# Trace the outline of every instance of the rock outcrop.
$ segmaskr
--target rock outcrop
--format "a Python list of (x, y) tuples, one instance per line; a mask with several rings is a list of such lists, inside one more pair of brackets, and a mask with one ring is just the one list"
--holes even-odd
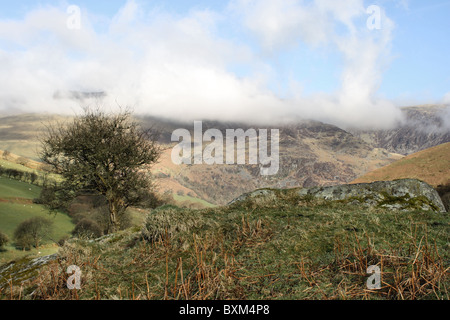
[[(447, 212), (439, 195), (436, 190), (426, 183), (416, 179), (402, 179), (393, 181), (380, 181), (369, 183), (329, 186), (324, 187), (302, 188), (296, 190), (296, 195), (305, 199), (320, 199), (330, 201), (339, 201), (365, 207), (376, 207), (385, 208), (393, 210), (410, 210), (417, 209), (426, 211), (443, 212)], [(250, 193), (244, 194), (229, 203), (231, 204), (262, 197), (275, 200), (286, 190), (262, 189)]]
[(422, 105), (424, 106), (409, 107), (401, 109), (404, 116), (404, 121), (394, 128), (382, 130), (363, 130), (359, 129), (349, 130), (356, 137), (360, 138), (373, 147), (382, 148), (391, 152), (407, 155), (435, 146), (445, 143), (450, 141), (450, 130), (444, 126), (450, 112), (450, 105)]
[(16, 261), (12, 261), (6, 264), (0, 266), (0, 291), (11, 285), (15, 286), (19, 286), (26, 281), (30, 281), (35, 278), (38, 274), (39, 269), (43, 266), (56, 259), (57, 259), (58, 255), (56, 253), (51, 255), (43, 256), (30, 259), (29, 257), (25, 257), (20, 259)]

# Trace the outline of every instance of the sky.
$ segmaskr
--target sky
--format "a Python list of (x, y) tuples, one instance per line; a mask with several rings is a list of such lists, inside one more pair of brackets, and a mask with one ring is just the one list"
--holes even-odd
[[(41, 112), (74, 113), (83, 105), (99, 104), (113, 108), (126, 105), (138, 113), (190, 121), (211, 119), (215, 120), (263, 122), (284, 121), (301, 118), (314, 119), (346, 127), (389, 127), (401, 119), (400, 106), (450, 102), (450, 0), (315, 0), (198, 0), (136, 0), (10, 1), (0, 0), (0, 112)], [(104, 92), (103, 98), (73, 99), (73, 92)]]

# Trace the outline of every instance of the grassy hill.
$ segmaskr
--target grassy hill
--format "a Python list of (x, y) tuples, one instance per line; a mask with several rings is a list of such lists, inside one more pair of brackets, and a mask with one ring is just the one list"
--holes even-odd
[(435, 187), (439, 185), (450, 185), (450, 142), (449, 142), (410, 155), (388, 165), (370, 172), (356, 179), (351, 183), (367, 183), (377, 181), (385, 181), (398, 179), (411, 178), (419, 179)]
[[(60, 181), (61, 177), (58, 175), (44, 170), (45, 166), (40, 162), (21, 156), (11, 153), (6, 156), (4, 155), (5, 151), (0, 150), (0, 174), (1, 176), (1, 171), (9, 169), (15, 170), (19, 172), (28, 174), (32, 173), (36, 174), (37, 179), (34, 182), (34, 184), (43, 185), (44, 179), (48, 179), (48, 181)], [(15, 178), (20, 180), (20, 176)]]
[(23, 156), (34, 160), (38, 160), (39, 142), (39, 136), (50, 122), (57, 122), (62, 123), (68, 121), (70, 117), (41, 113), (43, 114), (25, 114), (5, 116), (0, 118), (0, 150), (8, 150), (15, 154)]
[[(59, 258), (47, 264), (21, 289), (18, 283), (1, 291), (6, 297), (40, 299), (238, 299), (443, 299), (449, 300), (450, 224), (448, 214), (417, 211), (398, 212), (379, 208), (368, 209), (337, 202), (316, 202), (287, 193), (278, 200), (261, 201), (253, 199), (230, 206), (194, 210), (165, 206), (150, 213), (142, 226), (133, 228), (92, 241), (74, 240), (67, 242), (59, 252)], [(375, 265), (381, 268), (381, 290), (367, 290), (367, 266)], [(81, 290), (68, 290), (66, 269), (71, 264), (81, 268)]]
[[(43, 255), (57, 252), (58, 248), (54, 241), (59, 241), (63, 236), (68, 236), (74, 227), (70, 217), (65, 214), (61, 213), (54, 215), (49, 215), (47, 210), (41, 205), (34, 204), (32, 200), (38, 197), (40, 192), (40, 187), (27, 183), (2, 177), (0, 177), (0, 231), (6, 234), (10, 240), (4, 251), (0, 251), (0, 262), (8, 261), (26, 255)], [(35, 216), (41, 216), (51, 219), (54, 223), (53, 233), (44, 242), (42, 247), (28, 251), (17, 250), (14, 245), (13, 238), (14, 231), (21, 222)]]

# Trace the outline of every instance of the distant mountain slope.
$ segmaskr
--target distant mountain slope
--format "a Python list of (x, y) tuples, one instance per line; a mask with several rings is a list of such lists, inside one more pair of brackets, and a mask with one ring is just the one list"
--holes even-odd
[(439, 185), (445, 185), (450, 184), (450, 143), (445, 143), (410, 155), (388, 165), (370, 172), (356, 179), (351, 183), (367, 183), (376, 181), (412, 178), (419, 179), (435, 187)]
[(50, 114), (41, 113), (43, 114), (29, 114), (11, 115), (0, 118), (0, 150), (7, 150), (17, 155), (29, 158), (34, 160), (38, 160), (39, 136), (47, 124), (58, 122), (63, 122), (71, 118)]
[[(266, 187), (281, 188), (308, 187), (349, 183), (358, 177), (400, 159), (405, 155), (450, 141), (450, 134), (445, 128), (446, 106), (422, 106), (418, 107), (403, 108), (407, 121), (392, 130), (344, 130), (336, 126), (317, 121), (307, 120), (289, 124), (266, 126), (251, 124), (211, 121), (203, 121), (203, 131), (212, 128), (220, 130), (225, 138), (226, 129), (280, 129), (280, 139), (279, 172), (273, 176), (261, 176), (259, 165), (174, 165), (171, 160), (171, 148), (176, 144), (170, 140), (172, 132), (179, 127), (193, 131), (193, 124), (147, 116), (138, 116), (137, 120), (145, 127), (153, 126), (161, 131), (160, 143), (168, 147), (161, 158), (161, 162), (152, 168), (161, 190), (183, 197), (200, 198), (214, 204), (225, 204), (241, 194), (256, 189)], [(36, 159), (39, 146), (37, 138), (39, 133), (49, 121), (67, 121), (70, 117), (40, 114), (26, 114), (0, 118), (0, 149), (31, 158)]]
[[(303, 121), (296, 124), (261, 128), (274, 129), (280, 129), (280, 139), (279, 170), (277, 174), (272, 176), (261, 176), (259, 165), (209, 165), (205, 164), (191, 165), (174, 165), (170, 159), (171, 148), (164, 153), (159, 164), (154, 167), (155, 173), (160, 177), (159, 181), (161, 186), (165, 187), (176, 188), (182, 192), (182, 187), (189, 189), (196, 195), (210, 202), (217, 204), (225, 204), (241, 194), (256, 189), (266, 187), (280, 188), (303, 187), (348, 183), (358, 176), (364, 173), (392, 162), (403, 157), (379, 148), (374, 148), (359, 138), (335, 126), (315, 121)], [(220, 130), (225, 138), (227, 128), (248, 130), (252, 126), (240, 123), (227, 123), (203, 122), (203, 130), (214, 128)], [(192, 131), (193, 124), (169, 123), (165, 131), (163, 122), (158, 122), (163, 129), (163, 138), (166, 137), (164, 142), (169, 143), (171, 130), (175, 128), (184, 128)], [(254, 125), (254, 130), (261, 127)], [(151, 120), (147, 119), (148, 126)]]
[(43, 166), (42, 163), (26, 157), (17, 155), (8, 151), (5, 155), (5, 150), (0, 150), (0, 166), (7, 168), (16, 169), (23, 171), (28, 171), (41, 170)]
[(378, 148), (382, 148), (394, 153), (405, 155), (411, 154), (443, 143), (450, 142), (450, 105), (423, 105), (421, 106), (407, 107), (401, 108), (405, 116), (405, 121), (394, 128), (387, 130), (364, 130), (358, 129), (348, 131), (360, 138), (372, 146)]

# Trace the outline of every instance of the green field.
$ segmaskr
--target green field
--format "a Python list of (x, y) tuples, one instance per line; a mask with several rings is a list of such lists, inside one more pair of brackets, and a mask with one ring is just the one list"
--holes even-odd
[(26, 172), (34, 172), (37, 170), (34, 170), (25, 166), (9, 161), (2, 159), (0, 159), (0, 167), (2, 167), (6, 169), (13, 169)]
[(16, 198), (31, 199), (31, 200), (38, 197), (41, 189), (38, 186), (11, 179), (4, 177), (0, 177), (0, 199), (12, 199)]
[[(38, 198), (40, 191), (40, 187), (27, 183), (0, 177), (0, 231), (7, 235), (10, 241), (0, 253), (0, 262), (8, 261), (28, 254), (37, 255), (35, 254), (43, 255), (53, 253), (57, 251), (57, 246), (54, 242), (59, 240), (66, 235), (69, 235), (74, 226), (69, 216), (65, 214), (61, 213), (54, 215), (50, 215), (44, 207), (33, 203), (31, 199)], [(42, 247), (28, 251), (17, 250), (14, 245), (13, 238), (14, 231), (21, 222), (35, 216), (40, 216), (48, 218), (54, 221), (52, 234), (48, 238), (44, 240)]]
[(186, 195), (179, 195), (174, 193), (173, 196), (174, 200), (178, 203), (182, 203), (187, 202), (196, 204), (194, 203), (196, 203), (202, 206), (202, 207), (209, 208), (216, 207), (216, 205), (210, 203), (202, 199), (197, 198)]
[[(53, 173), (47, 173), (39, 169), (33, 169), (29, 167), (10, 161), (2, 159), (0, 159), (0, 166), (4, 169), (12, 169), (23, 172), (33, 173), (37, 174), (38, 178), (36, 181), (36, 184), (41, 185), (43, 184), (45, 175), (49, 181), (54, 181), (58, 182), (62, 180), (60, 175)], [(3, 177), (1, 176), (0, 176), (1, 179)]]

